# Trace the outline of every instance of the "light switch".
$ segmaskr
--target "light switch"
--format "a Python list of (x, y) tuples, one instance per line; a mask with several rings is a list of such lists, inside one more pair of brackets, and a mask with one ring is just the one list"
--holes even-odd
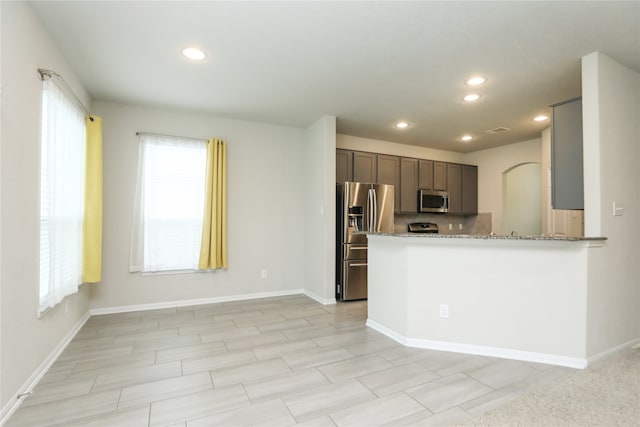
[(618, 203), (614, 201), (613, 204), (613, 212), (612, 212), (614, 216), (623, 216), (624, 212), (624, 206), (620, 203)]

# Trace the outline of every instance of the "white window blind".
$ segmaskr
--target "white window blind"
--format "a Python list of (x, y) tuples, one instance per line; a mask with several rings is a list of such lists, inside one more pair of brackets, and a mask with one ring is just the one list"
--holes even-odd
[(54, 79), (44, 79), (42, 97), (41, 173), (40, 206), (40, 271), (39, 314), (59, 303), (65, 296), (75, 293), (82, 281), (82, 238), (84, 207), (85, 161), (86, 139), (85, 113), (72, 97), (70, 97)]
[(177, 270), (197, 270), (202, 236), (203, 215), (205, 194), (206, 153), (206, 141), (140, 134), (139, 140), (138, 177), (137, 182), (131, 243), (130, 272), (155, 272)]

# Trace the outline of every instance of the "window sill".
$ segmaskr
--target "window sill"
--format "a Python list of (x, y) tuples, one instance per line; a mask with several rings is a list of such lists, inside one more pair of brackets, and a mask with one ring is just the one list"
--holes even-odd
[(159, 276), (168, 275), (191, 274), (199, 274), (204, 273), (212, 270), (199, 270), (186, 269), (182, 270), (168, 270), (154, 271), (150, 271), (136, 272), (143, 276)]

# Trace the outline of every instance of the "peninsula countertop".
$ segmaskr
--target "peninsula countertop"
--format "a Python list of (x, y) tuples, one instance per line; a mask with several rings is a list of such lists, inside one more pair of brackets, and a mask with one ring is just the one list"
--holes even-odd
[(542, 236), (498, 235), (486, 235), (450, 234), (428, 233), (395, 233), (373, 232), (361, 232), (364, 234), (375, 236), (380, 236), (401, 237), (426, 239), (459, 239), (482, 240), (507, 240), (511, 241), (515, 240), (536, 241), (586, 242), (591, 241), (602, 241), (607, 240), (607, 237), (580, 237), (558, 236)]

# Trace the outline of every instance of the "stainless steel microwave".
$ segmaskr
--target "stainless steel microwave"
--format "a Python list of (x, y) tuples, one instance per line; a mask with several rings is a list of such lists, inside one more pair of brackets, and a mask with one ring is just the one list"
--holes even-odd
[(419, 212), (434, 213), (447, 213), (449, 205), (449, 194), (445, 191), (437, 191), (420, 189), (418, 192), (418, 204)]

